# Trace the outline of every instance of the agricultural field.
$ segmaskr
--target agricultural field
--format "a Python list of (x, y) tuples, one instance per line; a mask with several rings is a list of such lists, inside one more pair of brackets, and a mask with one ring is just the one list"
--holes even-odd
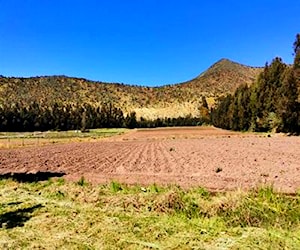
[(256, 134), (232, 132), (210, 127), (170, 128), (135, 130), (116, 136), (110, 137), (100, 140), (81, 142), (74, 142), (51, 145), (25, 147), (0, 150), (0, 174), (19, 172), (24, 173), (47, 172), (63, 174), (65, 179), (73, 181), (83, 177), (88, 181), (96, 184), (103, 183), (113, 180), (129, 184), (177, 184), (183, 187), (201, 186), (213, 191), (225, 191), (239, 188), (247, 189), (264, 184), (272, 185), (278, 191), (288, 193), (295, 193), (300, 188), (300, 138), (281, 135)]
[(24, 145), (0, 150), (0, 249), (7, 249), (258, 249), (300, 249), (300, 151), (300, 138), (278, 134), (263, 134), (232, 132), (212, 127), (183, 127), (177, 128), (139, 129), (119, 131), (113, 136), (94, 139), (85, 134), (86, 138), (82, 141), (72, 138), (57, 143)]

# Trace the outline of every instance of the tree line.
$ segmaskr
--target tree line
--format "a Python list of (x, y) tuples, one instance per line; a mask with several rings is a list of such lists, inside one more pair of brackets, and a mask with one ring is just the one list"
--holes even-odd
[(90, 104), (85, 104), (81, 105), (77, 104), (73, 104), (55, 103), (51, 106), (47, 106), (34, 102), (30, 103), (23, 103), (5, 104), (0, 107), (0, 131), (35, 131), (58, 130), (85, 130), (89, 128), (116, 127), (120, 124), (123, 124), (124, 120), (123, 112), (119, 109), (109, 105), (94, 106)]
[(227, 129), (245, 131), (249, 130), (254, 131), (271, 131), (291, 133), (296, 134), (300, 134), (300, 95), (299, 91), (300, 85), (300, 34), (298, 34), (294, 43), (294, 61), (293, 65), (287, 65), (283, 63), (281, 58), (275, 58), (270, 65), (266, 64), (263, 71), (259, 76), (256, 82), (252, 86), (243, 85), (238, 88), (234, 94), (230, 94), (218, 100), (217, 107), (211, 110), (211, 120), (213, 125)]
[(75, 104), (55, 103), (50, 106), (45, 105), (35, 102), (27, 103), (23, 102), (23, 103), (4, 104), (0, 106), (0, 131), (4, 131), (11, 132), (18, 131), (20, 132), (25, 131), (70, 130), (76, 130), (87, 131), (88, 129), (99, 128), (118, 128), (122, 127), (129, 128), (148, 128), (170, 126), (190, 126), (201, 125), (204, 121), (203, 119), (189, 115), (185, 117), (171, 118), (158, 118), (154, 120), (148, 120), (142, 117), (138, 120), (134, 111), (124, 116), (123, 111), (119, 108), (114, 107), (112, 103), (98, 105), (86, 104)]

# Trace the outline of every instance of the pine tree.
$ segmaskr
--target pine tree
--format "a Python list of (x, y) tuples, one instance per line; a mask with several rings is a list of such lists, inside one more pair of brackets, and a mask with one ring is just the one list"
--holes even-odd
[(132, 112), (126, 116), (125, 123), (126, 127), (132, 129), (132, 128), (136, 128), (137, 127), (137, 123), (136, 114), (135, 112)]
[[(299, 70), (300, 68), (300, 34), (297, 34), (296, 37), (296, 39), (293, 45), (294, 45), (294, 57), (295, 55), (293, 67), (295, 70)], [(295, 72), (297, 73), (297, 77), (298, 79), (297, 78), (298, 81), (300, 76), (299, 74), (300, 72), (299, 71)]]
[(201, 104), (199, 109), (200, 113), (200, 116), (204, 124), (205, 123), (207, 124), (210, 123), (210, 116), (208, 104), (206, 100), (205, 96), (202, 96), (202, 99)]
[(283, 85), (281, 89), (281, 93), (282, 95), (280, 100), (279, 101), (280, 107), (279, 111), (278, 111), (281, 118), (281, 130), (284, 132), (288, 132), (295, 133), (299, 130), (298, 121), (299, 110), (297, 110), (297, 103), (298, 93), (295, 76), (294, 75), (293, 70), (288, 70), (287, 75)]

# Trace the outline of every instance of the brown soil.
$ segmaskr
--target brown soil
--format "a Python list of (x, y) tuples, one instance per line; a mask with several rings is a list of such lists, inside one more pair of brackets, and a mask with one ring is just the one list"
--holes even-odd
[(93, 183), (102, 183), (114, 180), (131, 184), (137, 183), (143, 185), (155, 183), (160, 184), (177, 184), (185, 187), (202, 186), (214, 191), (234, 190), (239, 188), (246, 189), (262, 185), (273, 185), (277, 191), (292, 193), (300, 189), (300, 137), (291, 137), (279, 135), (266, 136), (247, 133), (237, 133), (209, 127), (201, 128), (172, 128), (164, 129), (132, 130), (127, 134), (95, 142), (86, 142), (15, 149), (6, 149), (0, 150), (0, 174), (16, 172), (64, 172), (67, 180), (79, 180), (81, 176)]

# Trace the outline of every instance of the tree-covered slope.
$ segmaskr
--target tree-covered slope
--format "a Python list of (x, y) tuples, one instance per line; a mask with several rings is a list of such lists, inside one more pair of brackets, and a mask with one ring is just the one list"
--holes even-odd
[(271, 130), (279, 132), (300, 133), (300, 34), (298, 34), (294, 45), (294, 54), (295, 56), (293, 65), (287, 65), (283, 63), (281, 58), (275, 58), (270, 65), (266, 64), (265, 68), (260, 74), (255, 84), (249, 86), (243, 85), (238, 88), (233, 95), (230, 94), (224, 98), (221, 98), (217, 106), (212, 113), (212, 120), (214, 125), (220, 127), (228, 129), (239, 130), (269, 131)]
[(35, 102), (45, 106), (51, 106), (55, 103), (61, 103), (73, 105), (89, 104), (93, 106), (111, 103), (116, 107), (121, 109), (125, 113), (135, 111), (138, 117), (142, 116), (148, 118), (153, 119), (159, 117), (175, 117), (189, 115), (198, 116), (201, 103), (201, 95), (207, 98), (209, 105), (213, 104), (215, 98), (224, 95), (233, 91), (241, 84), (251, 84), (261, 70), (260, 68), (247, 67), (231, 61), (224, 59), (216, 63), (206, 71), (199, 76), (192, 80), (187, 82), (159, 87), (145, 87), (114, 83), (93, 82), (85, 79), (62, 76), (49, 76), (24, 78), (8, 77), (0, 77), (0, 105), (11, 105), (18, 104), (25, 106), (30, 103)]

